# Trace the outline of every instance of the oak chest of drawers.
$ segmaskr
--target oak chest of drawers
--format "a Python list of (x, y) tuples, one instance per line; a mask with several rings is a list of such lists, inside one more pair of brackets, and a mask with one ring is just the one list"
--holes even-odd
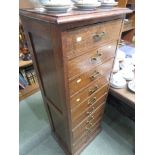
[(101, 123), (103, 115), (109, 87), (109, 80), (113, 65), (117, 46), (120, 35), (125, 14), (131, 12), (130, 10), (121, 8), (116, 8), (109, 11), (105, 11), (100, 10), (83, 12), (77, 11), (72, 11), (66, 14), (55, 14), (44, 12), (38, 12), (34, 10), (20, 10), (20, 16), (25, 32), (26, 38), (28, 42), (28, 46), (32, 56), (35, 69), (38, 79), (49, 120), (56, 139), (64, 150), (66, 154), (72, 155), (79, 154), (94, 138), (101, 130)]

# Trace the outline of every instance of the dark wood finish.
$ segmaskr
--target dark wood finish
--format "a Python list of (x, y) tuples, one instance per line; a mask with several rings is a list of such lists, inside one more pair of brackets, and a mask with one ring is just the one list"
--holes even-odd
[(101, 97), (94, 103), (95, 104), (88, 107), (87, 106), (84, 108), (88, 108), (79, 112), (81, 113), (76, 114), (78, 113), (76, 113), (74, 114), (76, 115), (72, 114), (72, 122), (73, 128), (78, 125), (81, 121), (87, 117), (96, 110), (96, 108), (102, 104), (106, 103), (105, 102), (106, 97), (102, 96), (104, 97)]
[[(100, 92), (96, 93), (96, 95), (94, 95), (82, 103), (76, 108), (71, 111), (71, 114), (73, 122), (77, 123), (76, 122), (76, 119), (84, 113), (87, 115), (90, 115), (86, 113), (92, 112), (91, 113), (98, 107), (98, 106), (104, 102), (105, 102), (106, 96), (107, 95), (106, 93), (103, 97), (103, 94), (99, 94), (103, 91), (98, 91)], [(80, 120), (79, 124), (81, 122)], [(80, 110), (80, 114), (79, 112)], [(105, 93), (105, 90), (104, 91)]]
[(80, 142), (77, 144), (73, 146), (73, 152), (75, 152), (75, 155), (79, 155), (82, 150), (83, 152), (83, 150), (95, 137), (100, 133), (101, 129), (101, 127), (100, 127), (96, 128), (96, 130), (94, 132), (93, 131), (89, 139), (87, 139), (87, 142), (80, 143)]
[(95, 67), (91, 70), (81, 75), (80, 74), (77, 78), (73, 78), (75, 79), (69, 81), (69, 86), (70, 94), (71, 96), (81, 89), (84, 89), (87, 85), (91, 83), (97, 79), (102, 77), (102, 76), (106, 75), (108, 71), (112, 69), (112, 65), (114, 60), (113, 58), (109, 60), (102, 64), (97, 66), (98, 67)]
[(128, 104), (133, 107), (135, 106), (135, 93), (131, 92), (127, 87), (127, 85), (125, 88), (119, 89), (111, 88), (110, 86), (110, 94), (116, 97), (121, 100), (127, 104)]
[(66, 45), (67, 54), (67, 58), (70, 59), (78, 56), (87, 52), (89, 52), (95, 47), (99, 48), (98, 47), (103, 45), (105, 43), (117, 40), (117, 39), (119, 36), (120, 28), (122, 21), (123, 20), (112, 20), (114, 21), (105, 22), (88, 26), (83, 27), (85, 28), (79, 28), (74, 30), (66, 31), (63, 35), (64, 44)]
[[(87, 125), (84, 129), (83, 127), (83, 131), (82, 129), (81, 134), (80, 131), (77, 135), (73, 135), (76, 136), (72, 138), (74, 139), (75, 137), (75, 142), (76, 144), (81, 143), (80, 144), (84, 142), (85, 143), (89, 137), (90, 135), (91, 137), (91, 133), (97, 129), (95, 128), (97, 128), (102, 125), (101, 124), (102, 117), (100, 117), (93, 125), (93, 126), (88, 125), (90, 126)], [(80, 138), (80, 142), (79, 141)], [(80, 136), (82, 137), (79, 137)]]
[(127, 32), (125, 31), (122, 35), (122, 39), (127, 42), (132, 42), (133, 37), (135, 33), (135, 31), (136, 30), (132, 29)]
[(82, 73), (86, 72), (100, 64), (104, 63), (108, 60), (112, 58), (114, 58), (116, 49), (116, 42), (112, 43), (108, 44), (110, 45), (99, 47), (101, 48), (90, 50), (88, 53), (84, 54), (81, 56), (71, 60), (71, 61), (68, 62), (68, 78), (71, 79), (72, 79), (78, 76)]
[[(93, 82), (94, 83), (90, 85), (83, 90), (80, 91), (76, 94), (70, 98), (70, 103), (72, 108), (74, 108), (88, 98), (88, 99), (93, 96), (97, 94), (95, 93), (98, 93), (98, 91), (102, 91), (103, 92), (102, 96), (103, 94), (104, 96), (104, 92), (108, 90), (108, 84), (107, 86), (108, 80), (107, 78), (103, 76), (104, 77), (100, 78)], [(94, 90), (94, 92), (92, 93), (90, 93), (90, 90)], [(110, 77), (110, 74), (107, 75)]]
[[(32, 9), (20, 10), (20, 17), (25, 31), (29, 49), (32, 55), (34, 66), (38, 79), (46, 109), (48, 114), (51, 126), (56, 139), (68, 155), (78, 155), (90, 142), (99, 132), (101, 130), (100, 125), (100, 120), (104, 110), (105, 102), (109, 87), (109, 80), (115, 56), (116, 47), (121, 33), (122, 23), (126, 13), (130, 13), (131, 11), (125, 8), (115, 8), (110, 11), (105, 11), (98, 9), (95, 11), (88, 11), (84, 12), (80, 11), (74, 11), (64, 14), (54, 14), (46, 12), (42, 12), (42, 13)], [(94, 124), (94, 127), (87, 132), (85, 130), (79, 131), (82, 136), (80, 141), (73, 137), (73, 127), (78, 129), (78, 126), (83, 122), (90, 119), (91, 115), (96, 117)], [(93, 73), (94, 69), (101, 71), (101, 67), (103, 70), (100, 76), (92, 80), (93, 81), (88, 80), (88, 76)], [(84, 78), (84, 83), (80, 86), (72, 91), (74, 84), (78, 77)], [(80, 43), (81, 45), (74, 44), (74, 39), (80, 34), (85, 41)], [(86, 106), (84, 104), (96, 96), (97, 99), (94, 105)], [(85, 112), (93, 112), (86, 115), (79, 116), (80, 111), (77, 106)], [(77, 105), (76, 100), (80, 97), (79, 105)], [(72, 41), (67, 39), (72, 36)], [(72, 114), (74, 108), (76, 114)], [(103, 36), (105, 35), (104, 31), (107, 32), (107, 36)], [(72, 54), (74, 49), (76, 54)], [(77, 116), (75, 120), (73, 115)], [(99, 111), (96, 110), (100, 107)], [(92, 46), (89, 46), (90, 42)], [(89, 29), (89, 31), (85, 30)]]
[(89, 116), (81, 123), (77, 127), (73, 129), (73, 138), (75, 142), (74, 142), (75, 144), (77, 140), (83, 136), (84, 133), (85, 135), (85, 131), (86, 132), (98, 122), (102, 119), (103, 109), (105, 106), (104, 107), (105, 103), (103, 106), (97, 108), (96, 111), (95, 111)]
[[(135, 34), (135, 10), (134, 8), (132, 13), (127, 15), (126, 18), (126, 19), (130, 20), (128, 22), (124, 22), (124, 28), (123, 26), (122, 36), (121, 38), (126, 41), (128, 42), (132, 42), (133, 38), (133, 37)], [(134, 6), (135, 4), (135, 0), (118, 0), (119, 3), (118, 4), (119, 7), (131, 7), (132, 4)]]

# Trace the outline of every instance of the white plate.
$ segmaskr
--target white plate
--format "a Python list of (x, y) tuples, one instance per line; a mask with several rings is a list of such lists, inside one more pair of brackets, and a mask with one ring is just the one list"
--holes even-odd
[(109, 6), (114, 6), (118, 5), (118, 2), (111, 3), (107, 3), (103, 2), (100, 1), (102, 5), (109, 5), (107, 6), (111, 5)]
[(110, 86), (112, 86), (114, 88), (124, 88), (126, 85), (126, 80), (122, 77), (120, 73), (115, 73), (117, 74), (113, 74), (111, 77), (110, 82)]
[(135, 82), (134, 81), (130, 81), (129, 83), (128, 81), (128, 86), (129, 90), (132, 90), (130, 91), (135, 92)]
[(44, 5), (42, 6), (49, 7), (54, 7), (52, 6), (57, 7), (63, 6), (61, 7), (66, 6), (71, 6), (73, 4), (69, 3), (64, 4), (62, 3), (48, 3), (50, 4), (46, 3), (41, 5)]
[(72, 7), (70, 6), (60, 6), (54, 7), (56, 6), (49, 6), (51, 7), (47, 6), (49, 7), (44, 7), (47, 11), (54, 12), (54, 11), (57, 12), (66, 12)]
[(134, 79), (134, 72), (132, 70), (126, 69), (121, 70), (119, 72), (120, 74), (125, 80), (130, 81)]
[(86, 5), (84, 6), (89, 5), (100, 5), (102, 3), (100, 2), (79, 2), (75, 4), (82, 5)]
[(101, 3), (101, 8), (108, 8), (106, 9), (111, 8), (112, 8), (118, 5), (118, 3)]
[(99, 3), (93, 4), (75, 4), (76, 7), (81, 10), (93, 10), (102, 5), (101, 4), (99, 1)]

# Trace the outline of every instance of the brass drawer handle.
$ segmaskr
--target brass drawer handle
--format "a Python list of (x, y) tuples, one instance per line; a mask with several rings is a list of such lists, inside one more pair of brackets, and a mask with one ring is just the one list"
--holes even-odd
[(87, 121), (87, 125), (88, 124), (91, 126), (93, 126), (93, 123), (89, 121)]
[(102, 33), (96, 34), (93, 36), (93, 40), (96, 42), (100, 41), (102, 38), (106, 36), (106, 33), (104, 32), (100, 32)]
[(88, 122), (92, 120), (94, 120), (94, 116), (90, 115), (88, 118), (88, 119), (87, 123)]
[(88, 100), (88, 105), (93, 105), (95, 103), (96, 99), (96, 97), (91, 98), (93, 99)]
[(97, 84), (94, 88), (90, 89), (89, 90), (89, 95), (93, 94), (94, 92), (98, 90), (98, 89), (99, 88)]
[(87, 127), (86, 128), (85, 126), (85, 130), (88, 131), (91, 129)]
[(99, 71), (94, 70), (96, 71), (93, 73), (94, 74), (90, 76), (90, 79), (93, 80), (98, 76), (99, 76), (100, 72), (99, 74)]
[(91, 119), (94, 120), (94, 116), (90, 116)]
[(91, 62), (97, 62), (97, 57), (92, 57), (91, 60)]
[(100, 54), (98, 50), (96, 55), (95, 53), (95, 56), (91, 57), (91, 62), (97, 62), (98, 58), (102, 56), (102, 54), (101, 52)]
[(92, 107), (92, 109), (86, 113), (89, 115), (92, 113), (95, 108), (96, 107)]

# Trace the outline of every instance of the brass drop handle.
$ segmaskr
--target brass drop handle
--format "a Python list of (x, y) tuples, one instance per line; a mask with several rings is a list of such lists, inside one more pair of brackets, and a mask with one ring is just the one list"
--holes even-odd
[(93, 40), (96, 42), (100, 41), (102, 38), (106, 36), (106, 33), (105, 32), (101, 32), (101, 33), (93, 35)]
[(87, 121), (87, 125), (88, 124), (91, 126), (93, 126), (93, 123), (89, 121)]
[(96, 99), (96, 97), (91, 98), (93, 99), (88, 100), (88, 105), (93, 105), (95, 103)]
[(97, 62), (98, 58), (98, 57), (102, 56), (102, 53), (98, 53), (100, 52), (98, 50), (96, 55), (95, 53), (95, 56), (91, 57), (91, 62)]
[(88, 118), (88, 121), (86, 122), (91, 122), (89, 121), (94, 120), (94, 116), (90, 115)]
[(88, 116), (89, 115), (93, 112), (87, 112)]
[(89, 95), (93, 94), (94, 92), (98, 90), (98, 89), (99, 88), (97, 84), (94, 88), (90, 89), (89, 90)]
[(91, 57), (91, 62), (97, 62), (97, 57)]
[(98, 76), (99, 76), (100, 72), (99, 74), (99, 71), (95, 71), (93, 74), (93, 75), (90, 76), (90, 79), (93, 80)]
[(92, 107), (92, 109), (86, 113), (89, 115), (92, 113), (95, 108), (96, 107)]
[(85, 130), (89, 131), (90, 129), (91, 128), (85, 127)]
[(90, 116), (91, 119), (94, 120), (94, 116)]

